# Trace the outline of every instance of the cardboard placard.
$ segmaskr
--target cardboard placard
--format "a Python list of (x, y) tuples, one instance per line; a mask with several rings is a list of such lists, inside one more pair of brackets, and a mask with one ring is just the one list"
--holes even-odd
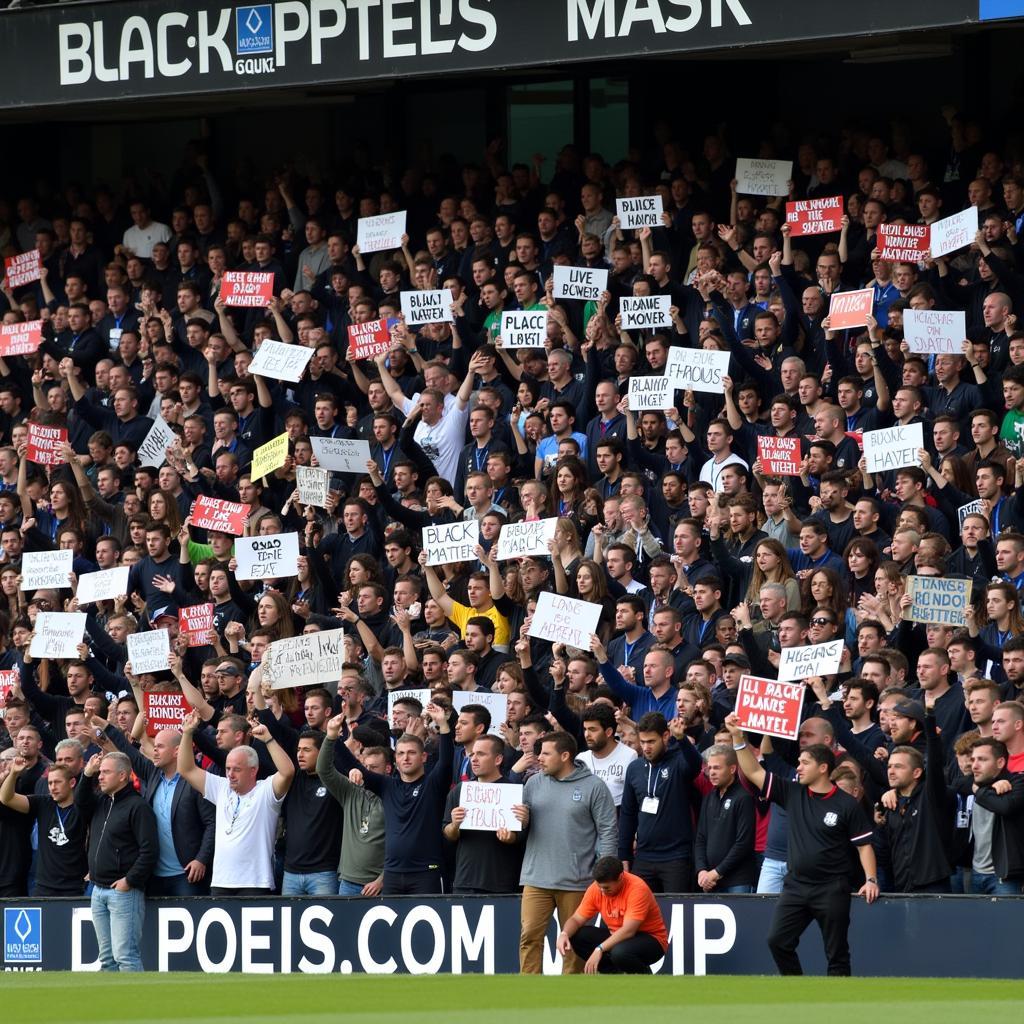
[(669, 376), (634, 376), (629, 377), (628, 402), (630, 411), (656, 410), (663, 411), (674, 406), (675, 383)]
[(15, 686), (20, 686), (20, 674), (17, 668), (6, 670), (0, 670), (0, 709), (5, 707), (12, 691)]
[(74, 659), (78, 658), (78, 645), (82, 643), (86, 626), (86, 612), (65, 613), (61, 612), (39, 612), (36, 617), (34, 634), (30, 647), (30, 653), (33, 658), (53, 658)]
[(710, 349), (695, 349), (673, 346), (669, 349), (665, 372), (665, 376), (671, 379), (676, 389), (698, 391), (710, 393), (724, 394), (723, 377), (728, 375), (730, 356), (728, 352)]
[(186, 637), (189, 648), (208, 645), (207, 636), (213, 627), (214, 613), (214, 603), (203, 603), (184, 607), (179, 610), (179, 636)]
[(924, 446), (922, 423), (913, 423), (905, 426), (899, 425), (872, 431), (865, 431), (862, 436), (862, 447), (868, 473), (873, 474), (905, 467), (921, 465), (916, 451)]
[(979, 212), (977, 207), (971, 206), (965, 210), (936, 222), (931, 227), (930, 250), (934, 259), (970, 245), (974, 242), (979, 226)]
[(14, 289), (32, 283), (41, 279), (42, 262), (39, 250), (33, 249), (14, 256), (4, 258), (4, 264), (6, 281), (9, 288)]
[(548, 313), (545, 308), (538, 310), (515, 310), (503, 311), (501, 321), (500, 331), (501, 345), (505, 348), (523, 348), (538, 349), (543, 348), (546, 338)]
[(319, 466), (323, 469), (346, 473), (363, 474), (367, 473), (367, 464), (371, 456), (369, 442), (357, 439), (311, 437), (310, 442)]
[(416, 326), (446, 322), (453, 323), (454, 319), (451, 307), (454, 302), (454, 296), (451, 289), (444, 288), (436, 290), (410, 291), (401, 291), (400, 296), (402, 313), (408, 326)]
[(655, 194), (650, 196), (636, 197), (621, 197), (616, 200), (616, 210), (620, 223), (620, 227), (624, 229), (636, 229), (644, 227), (656, 227), (662, 224), (663, 202), (661, 194)]
[(34, 354), (39, 348), (42, 338), (42, 320), (34, 320), (17, 323), (5, 324), (0, 325), (0, 358)]
[(461, 783), (460, 806), (466, 809), (466, 815), (460, 826), (460, 830), (495, 832), (500, 829), (516, 832), (522, 831), (522, 823), (513, 815), (512, 806), (523, 803), (523, 784), (503, 783), (486, 783), (468, 780)]
[(266, 308), (273, 297), (274, 274), (272, 272), (226, 271), (223, 275), (219, 295), (219, 300), (229, 307)]
[(267, 378), (295, 382), (300, 380), (314, 354), (314, 349), (296, 344), (287, 344), (266, 339), (260, 345), (249, 367), (249, 373)]
[(68, 441), (68, 430), (62, 427), (44, 426), (29, 420), (28, 425), (28, 445), (26, 458), (31, 462), (42, 465), (64, 465), (64, 459), (61, 453), (61, 446)]
[(970, 515), (981, 515), (988, 523), (989, 517), (986, 503), (981, 499), (977, 499), (958, 507), (958, 527), (962, 529), (966, 518)]
[(41, 551), (24, 551), (22, 558), (21, 572), (22, 578), (21, 591), (40, 589), (65, 589), (70, 587), (69, 575), (72, 571), (74, 553), (69, 549)]
[(487, 732), (491, 735), (501, 735), (501, 726), (507, 719), (507, 707), (508, 695), (503, 693), (482, 691), (469, 692), (457, 691), (452, 694), (453, 709), (460, 713), (464, 707), (475, 704), (486, 707), (491, 716), (491, 724)]
[(790, 648), (783, 648), (780, 653), (780, 660), (778, 676), (779, 681), (788, 681), (816, 676), (832, 675), (838, 672), (843, 652), (844, 642), (841, 638), (824, 644), (815, 644)]
[(911, 575), (906, 578), (906, 593), (912, 597), (912, 604), (903, 610), (903, 618), (908, 621), (957, 627), (967, 626), (965, 612), (969, 605), (973, 580)]
[(800, 440), (797, 436), (780, 437), (768, 435), (758, 437), (758, 456), (761, 463), (763, 474), (769, 476), (795, 476), (799, 475), (801, 461)]
[(876, 244), (880, 250), (882, 259), (893, 262), (918, 263), (928, 255), (931, 238), (929, 225), (890, 223), (883, 223), (878, 226), (878, 236)]
[(786, 196), (789, 192), (789, 183), (792, 178), (792, 161), (741, 157), (737, 159), (735, 177), (737, 181), (737, 193), (743, 195), (760, 195), (774, 197)]
[(243, 533), (252, 507), (248, 504), (232, 502), (200, 494), (194, 502), (190, 513), (192, 524), (196, 528), (227, 533), (239, 536)]
[(262, 663), (262, 679), (274, 689), (317, 686), (327, 683), (339, 683), (344, 657), (343, 628), (305, 634), (275, 641), (264, 652)]
[(427, 565), (434, 566), (476, 560), (475, 548), (479, 542), (479, 521), (475, 518), (447, 524), (441, 524), (424, 527), (422, 531), (422, 547), (427, 553)]
[(834, 331), (866, 326), (868, 316), (872, 314), (874, 301), (874, 293), (872, 287), (853, 291), (832, 293), (829, 311), (830, 329)]
[(126, 639), (128, 660), (131, 664), (133, 674), (137, 676), (147, 673), (157, 673), (169, 670), (169, 656), (170, 652), (169, 631), (165, 628), (129, 634)]
[(497, 559), (502, 560), (538, 555), (549, 557), (548, 542), (554, 538), (557, 522), (557, 517), (502, 524), (498, 540)]
[(606, 289), (609, 271), (605, 269), (555, 265), (553, 269), (553, 298), (587, 301), (597, 301)]
[(126, 566), (119, 566), (110, 569), (84, 574), (78, 579), (77, 597), (80, 605), (88, 604), (106, 600), (112, 600), (118, 596), (126, 594), (130, 567)]
[(328, 470), (316, 467), (296, 466), (296, 487), (298, 494), (297, 501), (303, 505), (308, 505), (325, 508), (328, 492), (330, 474)]
[(962, 355), (962, 342), (966, 339), (966, 315), (964, 311), (922, 310), (906, 309), (903, 316), (904, 336), (907, 341), (911, 352), (917, 353)]
[(262, 478), (284, 465), (288, 455), (289, 441), (287, 431), (256, 449), (253, 453), (250, 473), (252, 479)]
[(239, 537), (235, 544), (235, 554), (237, 565), (235, 576), (238, 581), (269, 579), (282, 579), (296, 576), (298, 569), (299, 546), (297, 533), (291, 532), (255, 537)]
[(179, 692), (159, 692), (151, 690), (144, 692), (144, 713), (147, 720), (146, 731), (148, 736), (153, 737), (160, 731), (167, 730), (178, 732), (182, 731), (184, 718), (193, 710), (183, 694)]
[(623, 330), (669, 328), (672, 324), (670, 313), (672, 299), (669, 294), (663, 295), (639, 296), (625, 296), (620, 299), (621, 326)]
[(590, 651), (590, 636), (596, 632), (602, 609), (601, 605), (547, 592), (540, 592), (537, 604), (530, 626), (529, 635), (556, 643), (561, 643), (586, 651)]
[(736, 711), (741, 729), (783, 739), (797, 740), (806, 688), (804, 683), (781, 682), (743, 674), (739, 681), (736, 700)]
[(139, 465), (160, 468), (166, 461), (166, 449), (173, 444), (178, 437), (162, 417), (157, 416), (138, 451)]
[(361, 254), (400, 249), (402, 237), (406, 232), (407, 211), (397, 211), (390, 213), (368, 217), (359, 217), (357, 223), (357, 244)]
[(844, 205), (842, 196), (832, 196), (786, 203), (786, 221), (790, 228), (791, 237), (800, 237), (839, 232), (844, 211)]
[(348, 345), (347, 356), (349, 360), (373, 360), (377, 355), (388, 353), (392, 347), (391, 332), (392, 326), (400, 321), (395, 318), (372, 320), (356, 324), (350, 324), (347, 329)]
[(395, 728), (394, 713), (394, 706), (397, 701), (408, 698), (414, 699), (420, 702), (424, 710), (431, 701), (431, 690), (427, 688), (407, 688), (388, 691), (388, 720), (390, 728)]

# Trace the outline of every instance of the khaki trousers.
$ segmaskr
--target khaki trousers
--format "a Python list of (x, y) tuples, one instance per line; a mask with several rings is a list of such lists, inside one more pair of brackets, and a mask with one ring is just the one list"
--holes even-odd
[[(520, 969), (523, 974), (542, 974), (543, 965), (544, 937), (553, 912), (557, 911), (559, 926), (563, 927), (581, 903), (584, 895), (584, 891), (564, 891), (539, 888), (527, 885), (522, 891), (521, 908)], [(583, 964), (574, 952), (563, 959), (562, 974), (575, 974), (582, 973)]]

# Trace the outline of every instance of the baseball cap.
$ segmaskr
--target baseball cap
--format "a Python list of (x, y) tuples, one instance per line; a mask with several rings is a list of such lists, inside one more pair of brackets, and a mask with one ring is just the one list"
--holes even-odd
[(728, 654), (723, 659), (722, 665), (732, 664), (747, 670), (751, 670), (751, 664), (746, 655), (740, 654)]
[(217, 673), (237, 676), (241, 676), (242, 674), (240, 670), (237, 666), (230, 663), (228, 663), (223, 666), (218, 666), (216, 670)]
[(893, 712), (907, 718), (913, 719), (919, 724), (923, 725), (925, 720), (925, 711), (923, 705), (918, 701), (912, 700), (908, 700), (895, 705), (891, 710)]
[(162, 617), (169, 617), (177, 619), (178, 615), (178, 608), (174, 605), (166, 605), (155, 609), (152, 613), (150, 621), (154, 622)]

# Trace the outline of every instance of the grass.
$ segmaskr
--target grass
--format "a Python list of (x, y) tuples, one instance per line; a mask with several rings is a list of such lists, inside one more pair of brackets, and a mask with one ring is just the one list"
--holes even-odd
[(121, 1024), (178, 1021), (194, 1024), (276, 1024), (295, 1017), (305, 1024), (328, 1024), (341, 1018), (354, 1024), (470, 1024), (504, 1011), (521, 1018), (526, 1011), (531, 1021), (566, 1020), (566, 1012), (586, 1010), (586, 1024), (621, 1024), (631, 1012), (642, 1011), (643, 1024), (679, 1023), (681, 1011), (697, 1021), (702, 1010), (715, 1012), (714, 1020), (754, 1019), (765, 1024), (862, 1024), (866, 1020), (897, 1020), (902, 1024), (961, 1024), (962, 1020), (1013, 1019), (1021, 1003), (1021, 982), (967, 979), (699, 977), (536, 977), (463, 975), (427, 977), (371, 976), (146, 974), (126, 976), (60, 973), (10, 974), (2, 978), (2, 1016), (5, 1024), (47, 1020), (73, 1020), (78, 1024), (114, 1020)]

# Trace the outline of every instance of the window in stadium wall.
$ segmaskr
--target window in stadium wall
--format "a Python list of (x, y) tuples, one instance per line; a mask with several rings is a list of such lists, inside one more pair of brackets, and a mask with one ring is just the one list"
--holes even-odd
[(590, 80), (590, 150), (603, 156), (606, 161), (613, 163), (627, 153), (629, 146), (629, 87), (627, 78), (595, 78)]
[(565, 143), (573, 138), (573, 82), (563, 81), (514, 85), (508, 89), (509, 162), (531, 164), (533, 153), (543, 153), (549, 159), (543, 171), (549, 176), (553, 173), (555, 156)]

